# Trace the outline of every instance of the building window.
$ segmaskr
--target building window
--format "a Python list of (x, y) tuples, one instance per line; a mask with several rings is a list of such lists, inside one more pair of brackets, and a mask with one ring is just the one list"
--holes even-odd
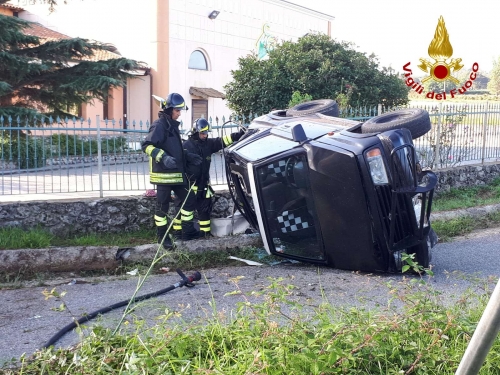
[(189, 70), (190, 69), (204, 70), (208, 70), (208, 66), (206, 56), (205, 58), (205, 54), (198, 50), (194, 50), (191, 54), (188, 65)]
[(208, 100), (203, 100), (193, 99), (192, 102), (192, 124), (197, 119), (202, 117), (208, 120)]

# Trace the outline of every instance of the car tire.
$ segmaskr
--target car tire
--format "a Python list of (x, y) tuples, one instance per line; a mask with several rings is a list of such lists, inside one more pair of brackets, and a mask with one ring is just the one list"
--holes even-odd
[(286, 113), (287, 116), (291, 116), (298, 117), (318, 113), (329, 116), (334, 117), (339, 117), (339, 108), (337, 103), (335, 100), (327, 99), (320, 99), (307, 102), (301, 103), (287, 110)]
[(424, 110), (416, 108), (411, 109), (405, 109), (392, 112), (388, 112), (378, 116), (369, 119), (361, 125), (361, 131), (363, 134), (368, 133), (375, 133), (404, 128), (409, 130), (413, 140), (427, 133), (431, 128), (430, 118), (428, 112)]

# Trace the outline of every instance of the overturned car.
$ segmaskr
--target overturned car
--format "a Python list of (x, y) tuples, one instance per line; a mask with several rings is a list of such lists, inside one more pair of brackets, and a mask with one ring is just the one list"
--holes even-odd
[(423, 267), (429, 267), (431, 250), (438, 240), (429, 221), (433, 194), (437, 179), (433, 172), (420, 167), (412, 140), (426, 133), (431, 127), (428, 112), (418, 109), (407, 109), (386, 113), (363, 122), (338, 118), (338, 105), (332, 100), (318, 100), (301, 104), (288, 110), (273, 111), (254, 120), (240, 141), (225, 150), (228, 183), (237, 207), (253, 227), (260, 231), (267, 253), (301, 261), (322, 264), (341, 269), (366, 271), (401, 272), (403, 265), (402, 257), (404, 253), (415, 254), (414, 258)]

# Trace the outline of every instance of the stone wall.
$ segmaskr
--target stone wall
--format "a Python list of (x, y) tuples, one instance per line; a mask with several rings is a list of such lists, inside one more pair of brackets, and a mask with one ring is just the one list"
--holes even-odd
[[(140, 197), (106, 198), (89, 198), (78, 200), (37, 201), (29, 202), (0, 203), (0, 227), (19, 227), (27, 229), (39, 226), (58, 236), (102, 232), (119, 233), (125, 231), (135, 231), (145, 227), (153, 227), (153, 215), (156, 202), (156, 197)], [(217, 192), (215, 197), (212, 217), (216, 218), (229, 216), (232, 212), (233, 204), (228, 191)]]
[[(40, 201), (30, 202), (0, 203), (0, 227), (7, 227), (12, 226), (26, 228), (31, 228), (39, 226), (48, 230), (53, 234), (61, 236), (98, 232), (105, 232), (118, 233), (124, 231), (133, 231), (146, 226), (153, 227), (152, 217), (156, 201), (155, 197), (128, 197), (124, 198), (117, 198), (87, 199), (67, 201)], [(469, 186), (479, 186), (490, 182), (494, 179), (500, 177), (500, 164), (490, 164), (481, 166), (466, 166), (437, 171), (438, 181), (437, 193), (454, 188)], [(213, 212), (213, 217), (227, 217), (232, 213), (233, 203), (227, 191), (217, 192), (215, 198)]]
[(463, 166), (439, 170), (435, 172), (438, 178), (438, 186), (436, 190), (437, 194), (444, 191), (448, 191), (452, 188), (460, 188), (470, 186), (481, 186), (492, 182), (496, 178), (500, 178), (500, 164), (490, 163), (489, 164), (470, 166)]

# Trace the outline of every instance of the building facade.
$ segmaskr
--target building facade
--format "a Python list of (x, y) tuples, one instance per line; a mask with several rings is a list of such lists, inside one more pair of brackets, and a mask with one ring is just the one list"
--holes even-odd
[[(113, 96), (115, 103), (108, 103), (108, 115), (116, 119), (143, 120), (155, 120), (158, 107), (151, 98), (152, 94), (165, 97), (171, 92), (179, 92), (185, 99), (189, 108), (182, 121), (191, 123), (197, 117), (213, 118), (224, 116), (228, 118), (231, 113), (224, 98), (224, 86), (232, 80), (231, 71), (238, 68), (238, 58), (257, 52), (260, 58), (265, 58), (268, 50), (281, 41), (296, 40), (305, 34), (313, 32), (331, 35), (332, 16), (308, 9), (283, 0), (100, 0), (68, 1), (67, 6), (61, 3), (53, 13), (48, 14), (47, 5), (29, 0), (14, 1), (26, 10), (19, 17), (40, 23), (50, 28), (74, 37), (93, 39), (114, 44), (123, 56), (145, 62), (150, 69), (147, 75), (131, 80), (125, 89)], [(95, 103), (94, 107), (98, 113), (103, 104)]]

